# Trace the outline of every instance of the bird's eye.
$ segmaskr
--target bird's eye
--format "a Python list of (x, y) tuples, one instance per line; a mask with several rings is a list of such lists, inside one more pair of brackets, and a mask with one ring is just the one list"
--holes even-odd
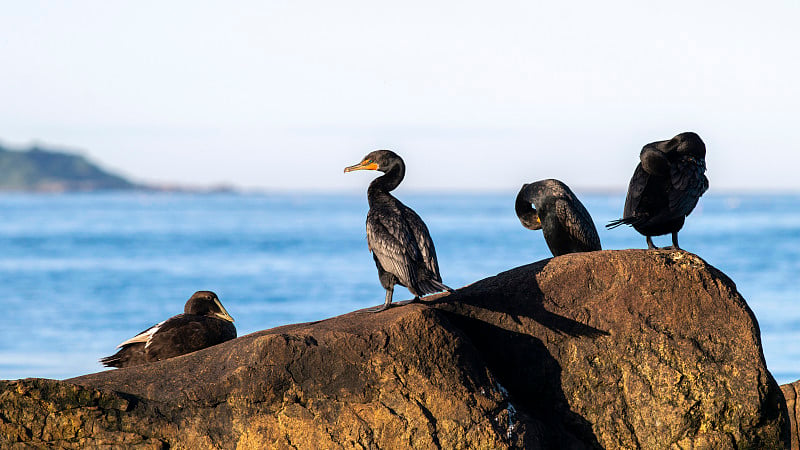
[(367, 161), (367, 164), (369, 164), (373, 163), (373, 159), (372, 161), (371, 159)]

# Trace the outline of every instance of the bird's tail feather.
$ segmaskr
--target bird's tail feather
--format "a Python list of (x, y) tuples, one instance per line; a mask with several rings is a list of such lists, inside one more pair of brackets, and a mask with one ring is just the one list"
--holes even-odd
[(431, 279), (427, 279), (429, 280), (425, 280), (424, 290), (428, 293), (433, 293), (437, 292), (446, 291), (452, 293), (456, 292), (454, 290), (441, 282), (437, 280)]
[(102, 358), (98, 361), (107, 367), (121, 367), (122, 360), (121, 355), (118, 353), (113, 355)]
[(144, 351), (144, 343), (138, 343), (131, 345), (125, 345), (113, 355), (102, 358), (98, 361), (107, 367), (114, 367), (119, 368), (146, 363), (148, 361)]
[(612, 229), (620, 226), (623, 225), (630, 224), (623, 218), (620, 219), (612, 220), (604, 226), (608, 229)]
[(629, 217), (617, 219), (611, 221), (604, 226), (608, 229), (612, 229), (618, 227), (622, 225), (635, 225), (640, 223), (646, 220), (648, 218), (640, 215), (635, 215)]

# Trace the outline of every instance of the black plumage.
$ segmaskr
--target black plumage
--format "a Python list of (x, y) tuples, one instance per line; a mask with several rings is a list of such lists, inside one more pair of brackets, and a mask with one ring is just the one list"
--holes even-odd
[(515, 210), (518, 217), (523, 226), (532, 230), (541, 229), (549, 249), (554, 256), (576, 252), (583, 252), (601, 250), (601, 244), (597, 231), (590, 215), (586, 209), (567, 185), (556, 179), (547, 179), (523, 185), (517, 196), (515, 203)]
[(127, 367), (170, 358), (192, 352), (236, 338), (237, 334), (232, 318), (222, 305), (214, 292), (208, 291), (197, 291), (185, 304), (184, 312), (151, 327), (119, 345), (120, 350), (116, 354), (100, 359), (101, 363), (109, 367)]
[(638, 232), (645, 236), (649, 248), (656, 248), (651, 237), (672, 233), (673, 248), (679, 249), (677, 234), (684, 224), (685, 219), (695, 207), (699, 199), (708, 188), (709, 182), (705, 175), (706, 167), (705, 159), (706, 151), (705, 144), (697, 134), (692, 132), (684, 132), (668, 140), (656, 142), (645, 145), (640, 153), (640, 161), (635, 170), (629, 186), (622, 218), (611, 222), (605, 226), (612, 228), (624, 224), (633, 226)]
[(367, 241), (378, 271), (380, 282), (386, 291), (385, 304), (369, 311), (376, 312), (386, 310), (391, 304), (394, 286), (398, 284), (406, 287), (415, 297), (413, 301), (418, 301), (422, 295), (451, 289), (442, 283), (434, 245), (426, 225), (416, 213), (389, 193), (399, 185), (405, 174), (405, 165), (401, 157), (389, 150), (376, 150), (364, 157), (361, 163), (345, 168), (345, 173), (357, 170), (378, 170), (385, 174), (372, 181), (367, 192), (369, 207), (366, 223)]

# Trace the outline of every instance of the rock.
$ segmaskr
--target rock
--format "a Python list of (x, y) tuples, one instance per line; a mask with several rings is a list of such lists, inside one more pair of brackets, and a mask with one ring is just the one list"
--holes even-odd
[(756, 319), (728, 277), (688, 252), (628, 250), (570, 254), (510, 270), (447, 294), (431, 297), (429, 302), (396, 307), (379, 314), (352, 313), (318, 322), (290, 325), (248, 335), (192, 354), (143, 366), (101, 372), (63, 381), (27, 379), (0, 384), (0, 447), (29, 444), (79, 448), (115, 444), (156, 448), (541, 448), (783, 448), (789, 441), (788, 414), (781, 391), (765, 366)]
[(800, 450), (800, 404), (798, 401), (798, 390), (800, 387), (800, 380), (780, 386), (785, 398), (787, 406), (791, 433), (791, 450)]
[(147, 430), (149, 418), (143, 419), (127, 413), (138, 403), (134, 397), (119, 393), (105, 392), (55, 380), (28, 379), (17, 381), (0, 381), (0, 448), (30, 448), (30, 444), (38, 445), (45, 444), (59, 448), (93, 448), (111, 445), (158, 449), (165, 448), (166, 442), (149, 436), (148, 432), (142, 433), (130, 430), (138, 429)]

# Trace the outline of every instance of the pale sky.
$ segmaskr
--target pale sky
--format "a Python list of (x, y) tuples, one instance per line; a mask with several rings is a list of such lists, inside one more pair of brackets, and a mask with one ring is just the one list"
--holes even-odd
[(644, 144), (691, 130), (705, 139), (711, 190), (800, 189), (800, 134), (798, 130), (800, 102), (800, 1), (763, 2), (521, 1), (249, 1), (27, 1), (5, 2), (0, 11), (0, 143), (21, 148), (35, 142), (82, 152), (105, 167), (144, 182), (202, 185), (225, 183), (247, 188), (362, 190), (373, 176), (341, 172), (377, 147), (393, 149), (406, 159), (407, 176), (401, 190), (515, 190), (524, 182), (556, 177), (576, 188), (625, 188)]

